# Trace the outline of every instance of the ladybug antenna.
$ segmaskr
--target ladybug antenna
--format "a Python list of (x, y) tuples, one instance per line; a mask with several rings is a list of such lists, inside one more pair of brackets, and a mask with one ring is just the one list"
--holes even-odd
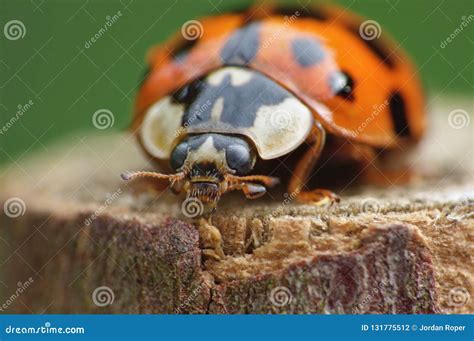
[(240, 176), (236, 176), (228, 174), (226, 177), (227, 177), (227, 181), (231, 184), (235, 183), (250, 182), (260, 182), (266, 186), (267, 187), (272, 187), (278, 185), (280, 182), (278, 178), (274, 177), (260, 175)]
[(184, 173), (168, 174), (163, 174), (155, 172), (149, 171), (129, 171), (121, 174), (121, 178), (126, 181), (128, 181), (141, 177), (149, 177), (157, 179), (164, 179), (169, 180), (172, 184), (176, 181), (180, 180), (184, 177)]

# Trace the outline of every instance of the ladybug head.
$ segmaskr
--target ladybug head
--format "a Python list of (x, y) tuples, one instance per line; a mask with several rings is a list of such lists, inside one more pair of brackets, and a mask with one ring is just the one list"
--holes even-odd
[(168, 179), (171, 183), (171, 189), (176, 193), (185, 192), (187, 196), (186, 203), (194, 203), (194, 207), (199, 207), (202, 212), (213, 212), (222, 194), (235, 190), (242, 190), (248, 199), (252, 199), (264, 195), (267, 187), (277, 184), (278, 180), (272, 177), (253, 175), (247, 175), (253, 170), (256, 160), (256, 153), (249, 143), (241, 137), (209, 133), (190, 136), (180, 142), (173, 150), (170, 157), (170, 166), (175, 170), (175, 174), (167, 175), (151, 172), (139, 172), (127, 173), (121, 176), (127, 180), (140, 176), (149, 176), (157, 178)]

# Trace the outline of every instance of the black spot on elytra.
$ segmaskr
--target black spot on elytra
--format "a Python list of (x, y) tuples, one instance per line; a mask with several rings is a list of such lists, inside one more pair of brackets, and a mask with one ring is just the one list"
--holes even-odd
[(179, 43), (179, 45), (173, 49), (172, 54), (174, 58), (174, 60), (180, 63), (185, 59), (188, 54), (189, 51), (196, 45), (199, 40), (200, 39), (194, 39), (190, 40), (184, 39)]
[(355, 35), (376, 55), (382, 60), (385, 65), (391, 69), (395, 69), (395, 62), (394, 57), (389, 49), (380, 39), (381, 38), (376, 38), (371, 40), (362, 38), (359, 31), (359, 26), (352, 25), (346, 27)]
[(324, 21), (329, 18), (321, 9), (317, 8), (313, 8), (309, 9), (305, 7), (298, 8), (296, 7), (279, 7), (274, 10), (273, 13), (279, 15), (286, 16), (290, 19), (293, 15), (298, 18), (312, 19), (320, 21)]
[(293, 55), (297, 61), (300, 66), (305, 67), (310, 67), (321, 62), (325, 58), (325, 53), (321, 44), (318, 40), (311, 38), (295, 38), (291, 43), (291, 47)]
[(261, 19), (261, 14), (260, 16), (256, 15), (255, 11), (250, 7), (250, 9), (248, 5), (242, 5), (244, 6), (240, 6), (236, 7), (229, 11), (230, 13), (234, 14), (243, 15), (242, 24), (242, 26), (247, 25), (250, 23), (255, 21)]
[(354, 82), (352, 78), (348, 73), (339, 71), (338, 72), (332, 73), (329, 77), (329, 85), (332, 90), (334, 94), (348, 100), (353, 101), (354, 99)]
[(260, 30), (261, 24), (258, 22), (253, 22), (241, 28), (232, 34), (222, 49), (220, 55), (224, 65), (237, 65), (244, 66), (249, 64), (255, 57), (259, 49), (260, 37)]
[(402, 95), (398, 91), (391, 94), (389, 102), (389, 108), (392, 119), (394, 126), (395, 131), (398, 136), (406, 137), (411, 135), (410, 129), (407, 118), (406, 105)]
[(203, 122), (210, 121), (212, 110), (217, 100), (223, 98), (223, 109), (220, 117), (220, 121), (234, 127), (249, 127), (253, 126), (257, 112), (261, 106), (266, 106), (275, 105), (292, 96), (287, 90), (268, 78), (257, 72), (252, 72), (252, 78), (244, 84), (237, 86), (233, 86), (231, 82), (231, 75), (227, 74), (219, 84), (214, 86), (204, 81), (197, 95), (192, 103), (185, 111), (183, 117), (183, 124), (187, 121), (189, 126), (197, 125)]
[(171, 96), (172, 99), (175, 103), (184, 104), (187, 109), (194, 101), (200, 92), (203, 86), (201, 79), (198, 79), (189, 84), (182, 87), (174, 92)]
[(187, 56), (188, 56), (189, 50), (185, 50), (181, 52), (180, 52), (174, 56), (174, 60), (178, 63), (183, 63)]

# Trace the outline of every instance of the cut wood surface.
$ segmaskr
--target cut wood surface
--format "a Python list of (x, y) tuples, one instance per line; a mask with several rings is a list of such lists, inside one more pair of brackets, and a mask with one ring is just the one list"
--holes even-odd
[(204, 257), (197, 227), (181, 210), (182, 199), (167, 192), (159, 194), (145, 182), (125, 183), (118, 176), (124, 170), (151, 169), (132, 136), (103, 134), (99, 136), (82, 135), (49, 147), (47, 151), (10, 166), (2, 175), (0, 199), (4, 210), (1, 216), (1, 293), (7, 303), (2, 312), (96, 313), (473, 313), (474, 186), (473, 123), (456, 130), (448, 123), (448, 114), (458, 108), (472, 108), (472, 102), (459, 99), (450, 104), (434, 102), (433, 121), (427, 137), (411, 157), (422, 175), (414, 185), (380, 187), (354, 185), (343, 190), (341, 203), (330, 208), (299, 204), (277, 192), (257, 201), (248, 201), (238, 194), (224, 197), (212, 222), (222, 234), (225, 259), (218, 261)]

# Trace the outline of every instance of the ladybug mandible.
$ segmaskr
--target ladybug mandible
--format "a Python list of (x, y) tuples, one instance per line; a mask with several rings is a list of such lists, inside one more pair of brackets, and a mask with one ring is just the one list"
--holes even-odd
[[(366, 35), (381, 27), (363, 27), (366, 22), (338, 7), (318, 7), (311, 10), (257, 6), (245, 12), (208, 17), (199, 21), (199, 37), (185, 39), (181, 33), (149, 54), (149, 71), (143, 81), (137, 99), (133, 127), (144, 150), (167, 174), (141, 171), (123, 173), (125, 181), (141, 176), (169, 180), (173, 191), (199, 201), (212, 213), (221, 195), (230, 191), (241, 190), (247, 198), (257, 198), (284, 179), (290, 193), (296, 193), (296, 200), (307, 203), (318, 203), (323, 200), (338, 201), (337, 196), (328, 190), (307, 188), (307, 183), (324, 148), (332, 148), (334, 158), (354, 157), (372, 164), (377, 151), (417, 142), (425, 129), (424, 100), (419, 82), (413, 67), (398, 45), (384, 37)], [(271, 175), (272, 167), (282, 163), (289, 170), (287, 178), (280, 179)]]

